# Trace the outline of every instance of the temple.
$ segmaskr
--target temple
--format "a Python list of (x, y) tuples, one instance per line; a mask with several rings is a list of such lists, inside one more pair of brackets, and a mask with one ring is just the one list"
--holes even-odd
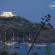
[(0, 14), (0, 17), (12, 17), (17, 15), (13, 15), (12, 12), (3, 12), (1, 16)]

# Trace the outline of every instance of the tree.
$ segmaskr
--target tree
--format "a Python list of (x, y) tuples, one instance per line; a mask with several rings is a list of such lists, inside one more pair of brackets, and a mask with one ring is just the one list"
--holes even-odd
[(36, 41), (38, 36), (39, 36), (41, 31), (44, 30), (44, 27), (46, 23), (49, 23), (51, 17), (49, 13), (47, 16), (44, 16), (46, 17), (41, 19), (44, 21), (41, 21), (41, 26), (37, 33), (36, 37), (35, 37), (33, 42), (27, 54), (28, 55), (29, 55), (30, 52), (33, 46)]

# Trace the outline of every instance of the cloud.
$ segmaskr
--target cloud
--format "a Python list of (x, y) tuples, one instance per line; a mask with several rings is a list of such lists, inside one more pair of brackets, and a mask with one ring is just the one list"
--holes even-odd
[(53, 2), (49, 4), (49, 7), (53, 9), (55, 8), (55, 2)]
[(51, 4), (51, 7), (55, 7), (55, 2), (52, 6)]

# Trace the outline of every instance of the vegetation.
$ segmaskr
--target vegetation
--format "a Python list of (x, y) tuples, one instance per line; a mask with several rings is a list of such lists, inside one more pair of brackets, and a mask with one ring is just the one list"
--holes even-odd
[(46, 49), (46, 53), (45, 51), (46, 55), (51, 55), (51, 52), (50, 45), (51, 44), (47, 43)]
[(12, 55), (19, 55), (19, 54), (15, 52), (15, 53), (10, 54)]
[(38, 55), (38, 53), (36, 52), (31, 55)]
[(0, 55), (8, 55), (8, 52), (6, 51), (2, 51), (1, 50)]
[(0, 54), (1, 55), (19, 55), (17, 52), (10, 54), (7, 53), (9, 52), (5, 51), (1, 51)]

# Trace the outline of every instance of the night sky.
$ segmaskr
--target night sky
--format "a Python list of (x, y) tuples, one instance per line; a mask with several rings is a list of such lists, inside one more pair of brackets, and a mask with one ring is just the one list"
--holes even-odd
[(27, 19), (31, 21), (32, 22), (36, 22), (37, 23), (38, 22), (39, 23), (42, 17), (43, 17), (48, 14), (49, 14), (53, 17), (52, 18), (50, 22), (55, 28), (55, 8), (53, 9), (52, 10), (49, 6), (50, 3), (55, 2), (54, 0), (0, 0), (0, 14), (1, 16), (2, 12), (6, 11), (11, 12), (9, 11), (13, 12), (14, 15), (18, 15)]

